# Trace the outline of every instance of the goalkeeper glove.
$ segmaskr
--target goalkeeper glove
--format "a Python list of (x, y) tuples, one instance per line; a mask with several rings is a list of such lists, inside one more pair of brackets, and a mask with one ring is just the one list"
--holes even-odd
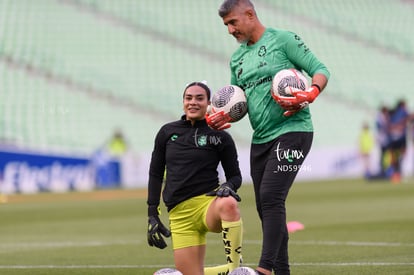
[(167, 245), (161, 234), (165, 236), (165, 237), (169, 237), (171, 236), (171, 232), (165, 227), (161, 221), (158, 216), (159, 212), (157, 209), (158, 207), (154, 206), (150, 206), (148, 210), (149, 215), (148, 218), (148, 228), (147, 235), (148, 243), (150, 246), (154, 246), (161, 249), (163, 249), (168, 246)]
[(283, 113), (283, 115), (287, 117), (291, 116), (295, 114), (307, 106), (307, 104), (305, 104), (303, 105), (298, 107), (290, 108)]
[(216, 113), (210, 114), (207, 113), (205, 116), (207, 123), (210, 127), (216, 130), (222, 130), (227, 129), (231, 127), (230, 123), (232, 119), (231, 118), (229, 115), (224, 113), (224, 111), (221, 111)]
[(308, 89), (304, 91), (300, 90), (294, 91), (292, 93), (293, 97), (285, 97), (275, 96), (275, 98), (278, 104), (283, 108), (288, 111), (290, 110), (301, 109), (305, 108), (308, 104), (313, 102), (318, 95), (319, 95), (320, 91), (319, 87), (317, 85), (313, 85)]
[(213, 191), (207, 193), (206, 195), (209, 196), (226, 197), (231, 196), (236, 199), (236, 201), (240, 202), (241, 200), (240, 196), (233, 190), (229, 183), (224, 183), (220, 185), (220, 186), (217, 190), (213, 190)]

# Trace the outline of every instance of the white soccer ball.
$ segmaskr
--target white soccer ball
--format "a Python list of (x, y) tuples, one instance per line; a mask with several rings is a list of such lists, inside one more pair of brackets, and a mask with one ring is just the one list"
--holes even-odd
[(258, 273), (253, 269), (249, 267), (245, 266), (243, 267), (239, 267), (230, 272), (229, 275), (257, 275)]
[(240, 120), (246, 115), (247, 111), (247, 100), (244, 91), (240, 87), (233, 85), (227, 85), (218, 90), (212, 97), (211, 102), (211, 106), (210, 113), (216, 113), (222, 111), (230, 116), (231, 122), (235, 122)]
[(304, 90), (308, 89), (308, 81), (303, 73), (295, 69), (285, 69), (278, 72), (274, 77), (272, 83), (272, 90), (271, 88), (272, 97), (275, 98), (275, 96), (284, 97), (293, 97), (292, 92), (299, 90), (305, 91)]
[(155, 272), (153, 275), (160, 275), (164, 274), (175, 275), (184, 275), (181, 272), (173, 268), (165, 268), (161, 269)]

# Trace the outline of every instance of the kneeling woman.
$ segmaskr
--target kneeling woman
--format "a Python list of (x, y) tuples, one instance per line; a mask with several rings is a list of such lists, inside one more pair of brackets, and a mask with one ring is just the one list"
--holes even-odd
[[(205, 118), (210, 101), (211, 91), (205, 83), (199, 82), (193, 82), (186, 86), (183, 96), (183, 106), (184, 114), (180, 120), (168, 123), (161, 127), (156, 137), (149, 170), (148, 197), (148, 214), (149, 218), (148, 233), (148, 244), (162, 249), (167, 246), (161, 234), (169, 238), (171, 232), (160, 222), (158, 209), (161, 195), (169, 213), (175, 264), (176, 268), (185, 275), (195, 275), (226, 274), (239, 266), (241, 258), (242, 224), (238, 203), (240, 199), (236, 192), (241, 184), (241, 176), (236, 148), (233, 139), (227, 132), (211, 129), (207, 124)], [(227, 264), (219, 266), (204, 268), (204, 259), (206, 252), (206, 232), (221, 232), (225, 249)], [(226, 182), (219, 185), (218, 168), (220, 162), (225, 173)], [(165, 168), (166, 172), (165, 188), (162, 189)]]

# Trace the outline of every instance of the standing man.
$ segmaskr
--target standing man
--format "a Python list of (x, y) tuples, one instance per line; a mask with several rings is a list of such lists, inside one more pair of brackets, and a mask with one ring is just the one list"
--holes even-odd
[[(266, 28), (259, 20), (252, 2), (248, 0), (225, 0), (221, 6), (218, 12), (229, 32), (241, 45), (233, 54), (230, 61), (231, 77), (231, 84), (239, 86), (245, 91), (247, 99), (249, 119), (254, 132), (252, 138), (250, 164), (255, 193), (257, 210), (262, 223), (263, 239), (261, 256), (257, 269), (259, 274), (271, 275), (274, 270), (279, 275), (290, 274), (288, 255), (288, 233), (286, 225), (286, 217), (285, 202), (290, 188), (303, 162), (311, 147), (313, 136), (313, 127), (308, 104), (313, 102), (327, 84), (330, 75), (325, 65), (320, 62), (297, 34), (288, 31), (270, 28)], [(305, 71), (312, 79), (311, 86), (308, 90), (295, 92), (293, 98), (278, 98), (276, 103), (270, 93), (273, 76), (280, 70), (294, 68)], [(220, 113), (209, 116), (208, 122), (211, 127), (217, 129), (224, 129), (230, 126), (228, 119)]]

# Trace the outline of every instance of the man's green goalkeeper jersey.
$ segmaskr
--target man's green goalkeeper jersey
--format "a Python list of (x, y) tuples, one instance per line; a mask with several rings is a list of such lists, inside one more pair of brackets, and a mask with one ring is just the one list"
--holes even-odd
[(304, 43), (299, 36), (289, 31), (267, 28), (259, 41), (252, 45), (242, 44), (234, 53), (231, 58), (230, 64), (231, 72), (231, 84), (239, 86), (245, 91), (248, 104), (248, 112), (251, 125), (254, 131), (252, 141), (255, 144), (260, 144), (268, 142), (285, 133), (297, 131), (306, 132), (313, 132), (313, 127), (309, 107), (289, 117), (283, 116), (284, 110), (273, 99), (270, 92), (272, 80), (275, 74), (283, 69), (295, 68), (304, 71), (311, 77), (317, 73), (323, 74), (329, 79), (329, 72), (325, 66), (318, 60)]

